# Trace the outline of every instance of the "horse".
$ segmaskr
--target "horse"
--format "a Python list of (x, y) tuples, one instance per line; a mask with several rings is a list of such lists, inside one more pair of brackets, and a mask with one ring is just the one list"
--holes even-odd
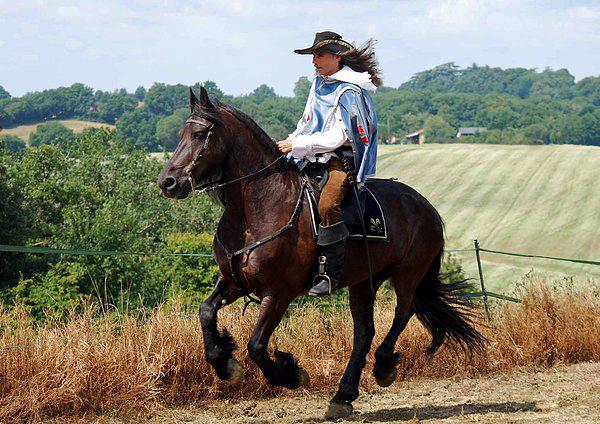
[[(270, 338), (293, 300), (308, 291), (316, 266), (318, 250), (309, 219), (304, 192), (306, 183), (295, 164), (286, 161), (274, 142), (256, 122), (236, 108), (209, 97), (203, 86), (198, 99), (190, 87), (190, 116), (179, 131), (180, 142), (156, 181), (165, 197), (182, 199), (197, 191), (214, 193), (224, 208), (213, 242), (213, 255), (220, 270), (213, 292), (201, 303), (199, 314), (206, 359), (219, 378), (238, 386), (244, 377), (241, 365), (231, 354), (237, 346), (227, 329), (217, 330), (217, 314), (220, 309), (240, 298), (252, 294), (260, 301), (259, 316), (247, 345), (249, 357), (255, 362), (270, 385), (295, 389), (309, 384), (309, 377), (291, 353), (274, 350), (272, 359), (268, 348)], [(416, 315), (433, 337), (425, 353), (432, 356), (445, 342), (470, 351), (482, 348), (485, 338), (473, 327), (477, 315), (455, 295), (464, 287), (464, 282), (443, 283), (439, 275), (444, 248), (443, 221), (436, 209), (419, 193), (405, 184), (392, 180), (375, 179), (369, 186), (374, 191), (387, 214), (389, 241), (369, 242), (370, 268), (366, 265), (364, 244), (360, 241), (348, 241), (339, 287), (349, 287), (349, 302), (354, 328), (353, 348), (346, 368), (326, 413), (328, 419), (342, 418), (353, 414), (352, 402), (359, 397), (359, 382), (375, 333), (373, 313), (376, 292), (385, 280), (390, 280), (396, 295), (395, 314), (388, 333), (375, 351), (374, 376), (380, 386), (387, 387), (395, 381), (400, 353), (395, 351), (396, 341), (412, 316)]]

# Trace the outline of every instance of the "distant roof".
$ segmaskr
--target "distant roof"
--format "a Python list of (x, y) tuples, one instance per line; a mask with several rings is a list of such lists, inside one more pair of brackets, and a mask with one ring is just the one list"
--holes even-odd
[(463, 128), (459, 128), (458, 132), (462, 134), (474, 134), (478, 132), (483, 132), (487, 130), (487, 128), (485, 127), (461, 127)]
[(423, 133), (424, 130), (422, 129), (420, 130), (419, 130), (413, 133), (405, 135), (406, 138), (409, 138), (414, 137)]

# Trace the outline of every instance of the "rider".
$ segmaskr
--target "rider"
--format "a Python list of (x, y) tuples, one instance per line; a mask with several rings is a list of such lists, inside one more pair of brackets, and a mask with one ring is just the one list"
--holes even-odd
[(326, 295), (337, 289), (342, 268), (348, 231), (342, 219), (341, 203), (350, 185), (355, 183), (361, 188), (367, 177), (374, 175), (377, 151), (377, 120), (371, 94), (382, 82), (373, 49), (373, 40), (369, 40), (359, 48), (346, 41), (337, 33), (328, 31), (317, 33), (312, 46), (304, 49), (293, 50), (298, 54), (312, 54), (317, 76), (313, 81), (304, 111), (295, 131), (284, 140), (276, 142), (283, 153), (291, 153), (301, 170), (309, 162), (325, 163), (329, 172), (329, 178), (321, 193), (318, 208), (321, 219), (317, 244), (322, 248), (319, 260), (320, 268), (309, 294), (315, 296)]

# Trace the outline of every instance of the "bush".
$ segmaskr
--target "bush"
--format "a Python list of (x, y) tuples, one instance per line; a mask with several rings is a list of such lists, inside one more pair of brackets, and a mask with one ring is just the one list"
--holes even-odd
[(2, 145), (4, 149), (10, 152), (15, 152), (27, 148), (25, 143), (20, 137), (10, 134), (4, 134), (0, 136), (0, 145)]
[[(211, 292), (220, 273), (219, 269), (212, 256), (212, 247), (213, 235), (206, 233), (176, 232), (166, 236), (163, 252), (167, 254), (171, 253), (180, 254), (188, 253), (209, 254), (209, 256), (192, 257), (188, 256), (167, 256), (157, 259), (151, 273), (150, 280), (153, 286), (162, 288), (161, 297), (176, 298), (180, 300), (184, 306), (198, 305), (200, 301)], [(158, 299), (153, 299), (153, 303), (158, 303)], [(144, 290), (145, 296), (150, 291)]]
[(14, 301), (23, 305), (28, 313), (37, 320), (48, 318), (54, 319), (63, 317), (68, 312), (75, 309), (82, 304), (79, 291), (80, 283), (86, 276), (85, 268), (81, 264), (58, 262), (51, 267), (47, 273), (28, 279), (21, 279), (16, 287), (11, 290)]
[(74, 132), (58, 122), (48, 122), (37, 126), (36, 131), (30, 135), (29, 142), (30, 146), (38, 146), (46, 144), (49, 145), (56, 145), (62, 143), (67, 144), (73, 140), (74, 136)]
[(173, 114), (162, 118), (156, 123), (156, 137), (159, 143), (165, 151), (174, 151), (178, 144), (180, 139), (179, 136), (179, 131), (190, 114), (189, 108), (181, 108), (175, 110)]

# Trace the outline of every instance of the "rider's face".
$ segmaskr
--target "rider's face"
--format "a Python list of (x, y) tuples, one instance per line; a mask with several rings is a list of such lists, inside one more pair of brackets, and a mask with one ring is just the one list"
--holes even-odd
[(312, 61), (315, 67), (318, 74), (322, 76), (327, 76), (331, 75), (336, 72), (341, 68), (340, 63), (341, 57), (327, 52), (320, 52), (316, 51), (318, 52), (313, 53), (313, 59)]

